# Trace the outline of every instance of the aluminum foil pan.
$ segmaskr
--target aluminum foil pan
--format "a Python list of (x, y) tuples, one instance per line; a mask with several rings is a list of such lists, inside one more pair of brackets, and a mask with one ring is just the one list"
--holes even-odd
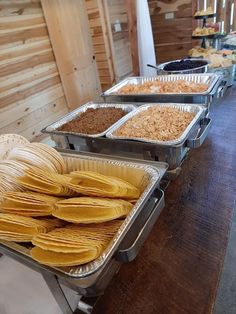
[[(179, 95), (177, 96), (184, 95), (188, 96), (195, 95), (206, 95), (210, 93), (214, 86), (218, 82), (219, 76), (215, 74), (208, 73), (204, 74), (176, 74), (164, 75), (160, 75), (153, 77), (129, 77), (125, 79), (100, 95), (103, 97), (110, 96), (122, 96), (126, 97), (133, 96), (146, 96), (169, 95)], [(191, 82), (208, 84), (208, 88), (205, 92), (191, 93), (181, 93), (177, 94), (173, 93), (147, 94), (119, 94), (119, 90), (123, 87), (129, 84), (140, 85), (147, 82), (152, 82), (158, 80), (164, 82), (175, 82), (179, 80), (185, 80)]]
[[(179, 104), (171, 103), (163, 104), (158, 103), (154, 104), (148, 104), (141, 106), (133, 112), (132, 112), (124, 117), (116, 123), (113, 127), (106, 135), (108, 138), (115, 139), (119, 139), (132, 140), (144, 142), (151, 143), (159, 145), (165, 145), (170, 146), (177, 145), (182, 143), (187, 139), (189, 134), (204, 114), (205, 111), (204, 108), (198, 105), (190, 104)], [(190, 112), (195, 113), (195, 116), (183, 133), (179, 138), (171, 141), (164, 141), (150, 140), (142, 138), (121, 137), (114, 134), (124, 123), (141, 112), (146, 110), (151, 107), (158, 107), (156, 106), (165, 107), (169, 107), (178, 109), (181, 111), (186, 112)]]
[(78, 117), (88, 109), (91, 108), (95, 109), (98, 108), (107, 108), (111, 107), (124, 109), (123, 110), (127, 113), (129, 113), (136, 108), (136, 106), (132, 104), (125, 104), (103, 103), (96, 103), (90, 102), (76, 109), (65, 116), (59, 120), (48, 126), (41, 131), (44, 133), (50, 133), (52, 132), (56, 134), (62, 134), (66, 135), (70, 134), (87, 137), (99, 137), (103, 136), (111, 129), (114, 124), (112, 125), (106, 130), (101, 133), (97, 134), (88, 134), (73, 132), (66, 131), (62, 131), (58, 130), (60, 127), (68, 122), (73, 120)]
[[(115, 176), (128, 181), (140, 189), (142, 193), (139, 199), (129, 214), (124, 221), (117, 233), (101, 256), (92, 262), (80, 266), (68, 267), (52, 267), (41, 265), (46, 269), (53, 273), (64, 275), (71, 277), (83, 279), (100, 271), (105, 267), (114, 254), (137, 217), (141, 212), (148, 200), (159, 183), (167, 168), (160, 163), (161, 166), (154, 166), (146, 164), (118, 160), (106, 158), (95, 157), (76, 154), (65, 154), (61, 153), (68, 167), (68, 171), (81, 170), (88, 171), (95, 171), (107, 175)], [(3, 244), (13, 251), (24, 255), (28, 257), (30, 256), (30, 252), (28, 246), (17, 243), (4, 241), (0, 241)]]

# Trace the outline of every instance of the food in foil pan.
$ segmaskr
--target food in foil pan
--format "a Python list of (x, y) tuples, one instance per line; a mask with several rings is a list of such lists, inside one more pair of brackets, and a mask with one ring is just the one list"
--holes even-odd
[(44, 216), (48, 216), (52, 214), (53, 208), (55, 203), (61, 199), (59, 198), (48, 195), (32, 192), (24, 192), (10, 191), (8, 192), (2, 193), (1, 210), (2, 212), (15, 214), (23, 216), (36, 217)]
[(42, 233), (46, 233), (58, 227), (61, 227), (66, 224), (60, 220), (52, 218), (48, 219), (37, 219), (29, 217), (20, 216), (16, 214), (0, 213), (0, 239), (9, 241), (22, 242), (30, 242), (33, 238), (35, 236)]
[(66, 166), (64, 161), (62, 157), (56, 150), (51, 147), (42, 143), (30, 143), (25, 139), (21, 137), (20, 139), (14, 134), (0, 136), (0, 150), (5, 152), (1, 154), (0, 163), (0, 200), (1, 198), (1, 192), (14, 191), (21, 191), (25, 189), (17, 182), (17, 178), (23, 175), (25, 170), (31, 167), (36, 167), (47, 171), (51, 171), (57, 173), (64, 173), (66, 170)]
[(119, 91), (114, 93), (118, 94), (150, 94), (173, 93), (179, 94), (182, 93), (192, 93), (205, 92), (208, 88), (208, 84), (191, 82), (186, 80), (171, 81), (165, 82), (157, 80), (150, 82), (146, 82), (142, 84), (128, 84), (118, 90)]
[(120, 119), (127, 114), (124, 110), (120, 108), (108, 107), (104, 107), (100, 108), (89, 108), (84, 112), (80, 115), (74, 119), (66, 123), (57, 129), (60, 131), (72, 132), (84, 134), (98, 134), (103, 132)]
[[(103, 253), (123, 222), (124, 218), (131, 212), (146, 186), (136, 186), (130, 182), (131, 176), (126, 181), (115, 175), (117, 171), (108, 176), (96, 171), (82, 171), (79, 166), (68, 171), (63, 158), (58, 152), (46, 149), (42, 157), (42, 167), (46, 160), (56, 166), (48, 169), (40, 168), (40, 160), (36, 160), (35, 167), (31, 163), (29, 167), (25, 166), (26, 159), (17, 161), (18, 168), (12, 170), (10, 174), (15, 180), (18, 185), (19, 189), (5, 191), (5, 184), (2, 189), (0, 181), (0, 240), (19, 242), (32, 242), (35, 246), (31, 251), (32, 258), (41, 263), (52, 266), (72, 266), (84, 264), (94, 260)], [(143, 173), (139, 175), (135, 172), (136, 182), (140, 181), (144, 182)], [(14, 157), (19, 155), (12, 149), (8, 156)], [(38, 146), (31, 146), (31, 154), (34, 147), (36, 152), (40, 151)], [(63, 163), (63, 173), (57, 173), (62, 171), (61, 159)], [(24, 144), (28, 150), (29, 143)], [(24, 148), (22, 144), (20, 149), (24, 152)], [(7, 178), (7, 171), (3, 176)], [(7, 169), (11, 169), (11, 163)], [(48, 155), (49, 150), (52, 155)]]
[(131, 118), (127, 121), (119, 128), (113, 134), (118, 137), (146, 139), (147, 140), (165, 141), (169, 141), (177, 139), (181, 136), (187, 127), (194, 118), (195, 114), (191, 112), (185, 112), (180, 110), (176, 108), (154, 106), (140, 112), (136, 115)]
[(31, 257), (40, 263), (51, 266), (74, 266), (87, 263), (99, 257), (112, 239), (116, 232), (117, 232), (123, 221), (118, 220), (105, 223), (85, 226), (73, 225), (69, 225), (64, 228), (60, 228), (52, 231), (45, 235), (41, 234), (35, 237), (32, 242), (35, 246), (31, 251)]
[(66, 221), (76, 223), (98, 223), (112, 220), (118, 218), (127, 216), (127, 215), (133, 207), (131, 203), (125, 200), (119, 199), (112, 199), (93, 197), (77, 197), (59, 201), (55, 204), (56, 209), (53, 213), (53, 216)]

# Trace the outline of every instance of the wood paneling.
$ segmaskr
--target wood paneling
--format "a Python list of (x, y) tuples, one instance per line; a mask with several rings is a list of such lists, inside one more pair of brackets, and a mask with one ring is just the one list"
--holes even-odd
[(112, 50), (110, 39), (108, 34), (110, 26), (107, 24), (106, 15), (104, 4), (104, 2), (100, 0), (85, 0), (89, 20), (90, 32), (92, 39), (93, 46), (94, 50), (94, 54), (97, 66), (101, 84), (102, 90), (105, 90), (111, 86), (115, 81), (114, 68)]
[[(154, 42), (157, 59), (158, 64), (159, 63), (175, 59), (186, 57), (190, 48), (191, 50), (192, 44), (192, 37), (191, 39), (193, 24), (192, 1), (188, 0), (175, 0), (167, 1), (163, 0), (159, 1), (149, 0), (149, 7), (153, 32)], [(169, 13), (173, 13), (173, 18), (167, 18)]]
[(25, 135), (29, 140), (40, 134), (40, 130), (48, 124), (53, 122), (68, 111), (63, 89), (49, 38), (47, 29), (40, 1), (34, 0), (21, 0), (15, 1), (0, 1), (0, 134), (5, 133), (17, 133)]
[(74, 108), (88, 101), (92, 100), (98, 96), (100, 92), (100, 84), (96, 66), (96, 62), (93, 57), (93, 50), (88, 21), (87, 13), (84, 0), (79, 1), (75, 0), (43, 0), (41, 1), (48, 28), (53, 49), (65, 92), (66, 99), (69, 107)]
[[(131, 45), (129, 35), (129, 21), (127, 11), (126, 0), (106, 0), (107, 8), (107, 20), (111, 27), (112, 39), (114, 50), (113, 54), (115, 70), (115, 76), (117, 82), (125, 77), (133, 74), (133, 69), (131, 49)], [(116, 25), (117, 23), (120, 27), (120, 30), (117, 32)]]
[[(92, 39), (97, 66), (102, 88), (104, 91), (114, 83), (129, 75), (138, 74), (137, 34), (136, 27), (136, 22), (135, 1), (119, 0), (86, 0), (86, 6), (89, 19), (90, 31)], [(116, 28), (116, 24), (118, 24), (118, 29)]]

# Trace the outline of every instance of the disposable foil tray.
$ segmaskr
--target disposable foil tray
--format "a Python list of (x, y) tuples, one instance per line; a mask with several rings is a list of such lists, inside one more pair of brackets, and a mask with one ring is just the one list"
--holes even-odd
[(128, 181), (138, 187), (142, 192), (140, 197), (129, 214), (124, 221), (119, 230), (101, 256), (94, 261), (80, 266), (66, 267), (51, 267), (43, 265), (39, 265), (36, 261), (29, 259), (30, 255), (30, 245), (22, 245), (18, 243), (4, 241), (0, 241), (1, 244), (8, 248), (15, 255), (19, 254), (25, 256), (28, 260), (27, 264), (31, 260), (35, 267), (40, 267), (45, 270), (57, 275), (81, 280), (96, 274), (103, 270), (116, 252), (122, 241), (128, 233), (133, 224), (143, 209), (159, 183), (167, 168), (167, 165), (163, 166), (150, 166), (147, 164), (105, 158), (93, 157), (84, 155), (70, 154), (62, 154), (68, 168), (68, 171), (80, 170), (85, 171), (94, 171), (106, 175), (115, 176)]
[(94, 134), (88, 134), (69, 131), (60, 131), (59, 128), (63, 125), (77, 118), (88, 109), (90, 108), (94, 109), (101, 108), (120, 108), (123, 110), (127, 113), (129, 113), (136, 108), (136, 106), (132, 104), (118, 104), (108, 103), (110, 104), (104, 103), (96, 103), (90, 102), (76, 109), (65, 116), (59, 120), (48, 126), (44, 129), (41, 131), (46, 133), (50, 132), (54, 132), (56, 134), (75, 134), (79, 136), (92, 137), (99, 137), (103, 136), (111, 129), (114, 124), (112, 125), (107, 129), (100, 133)]
[[(149, 104), (141, 106), (137, 109), (124, 117), (115, 124), (112, 129), (108, 132), (106, 136), (109, 138), (113, 139), (128, 140), (132, 140), (144, 142), (151, 143), (159, 145), (164, 145), (171, 146), (180, 144), (185, 141), (188, 137), (189, 134), (201, 118), (204, 113), (204, 109), (201, 107), (197, 105), (191, 104), (176, 104), (170, 103), (168, 104)], [(169, 108), (167, 107), (178, 109), (183, 112), (190, 112), (195, 114), (194, 118), (193, 119), (185, 130), (180, 137), (174, 140), (170, 141), (160, 141), (142, 138), (126, 137), (115, 135), (115, 132), (130, 119), (134, 117), (140, 113), (152, 107), (156, 107), (158, 106), (163, 108)]]
[[(215, 74), (206, 73), (208, 74), (182, 74), (164, 75), (160, 75), (153, 77), (129, 77), (125, 79), (100, 95), (103, 97), (110, 96), (126, 96), (124, 97), (131, 96), (135, 96), (137, 97), (146, 96), (169, 95), (189, 95), (187, 96), (196, 95), (206, 95), (210, 93), (214, 86), (218, 82), (219, 76)], [(165, 82), (175, 82), (180, 80), (183, 80), (196, 83), (203, 83), (208, 85), (207, 90), (203, 92), (187, 93), (157, 93), (135, 94), (122, 94), (118, 91), (125, 86), (130, 84), (137, 85), (142, 85), (143, 83), (150, 82), (158, 81)]]

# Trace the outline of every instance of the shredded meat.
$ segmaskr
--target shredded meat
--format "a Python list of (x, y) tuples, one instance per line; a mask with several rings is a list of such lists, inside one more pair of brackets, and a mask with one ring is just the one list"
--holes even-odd
[(157, 80), (158, 81), (148, 82), (144, 82), (146, 83), (135, 85), (137, 84), (128, 84), (121, 88), (115, 93), (117, 94), (140, 94), (173, 93), (190, 93), (203, 92), (207, 90), (208, 86), (207, 84), (191, 82), (183, 80), (164, 82)]
[(180, 111), (179, 109), (166, 107), (162, 107), (154, 106), (142, 111), (124, 123), (119, 129), (114, 132), (114, 135), (120, 137), (137, 138), (150, 140), (165, 141), (175, 140), (181, 136), (196, 114), (193, 113)]

